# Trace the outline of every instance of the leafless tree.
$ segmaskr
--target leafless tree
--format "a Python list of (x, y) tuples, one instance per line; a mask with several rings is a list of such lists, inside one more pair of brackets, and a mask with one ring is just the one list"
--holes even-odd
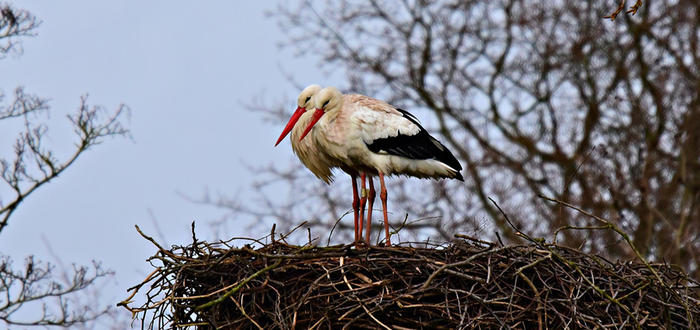
[[(0, 235), (10, 222), (14, 213), (31, 194), (41, 187), (55, 179), (78, 159), (82, 154), (108, 137), (128, 135), (128, 131), (123, 122), (128, 111), (126, 105), (121, 105), (111, 113), (100, 106), (91, 106), (87, 101), (87, 96), (82, 96), (76, 113), (67, 116), (74, 130), (76, 139), (73, 151), (66, 157), (58, 157), (47, 144), (46, 134), (49, 128), (41, 119), (41, 114), (50, 111), (47, 100), (25, 92), (23, 88), (17, 88), (8, 102), (0, 91), (0, 120), (4, 127), (19, 128), (19, 134), (8, 157), (0, 156)], [(14, 266), (11, 256), (0, 255), (0, 320), (8, 325), (31, 326), (75, 326), (94, 320), (108, 312), (108, 308), (101, 308), (90, 303), (81, 302), (79, 294), (94, 286), (97, 281), (111, 274), (96, 262), (91, 266), (60, 267), (44, 262), (35, 260), (32, 256), (26, 258), (23, 267)], [(0, 58), (19, 47), (20, 37), (32, 36), (40, 23), (30, 12), (0, 4)]]
[[(409, 219), (435, 217), (418, 223), (414, 236), (450, 238), (454, 232), (473, 232), (494, 240), (497, 231), (503, 239), (516, 242), (519, 238), (490, 201), (489, 196), (502, 206), (520, 230), (550, 239), (559, 227), (557, 242), (614, 257), (629, 257), (632, 253), (612, 231), (576, 228), (597, 226), (590, 217), (539, 197), (544, 196), (575, 205), (586, 211), (609, 220), (627, 232), (645, 257), (680, 265), (696, 277), (700, 276), (700, 73), (700, 3), (689, 0), (636, 1), (633, 12), (619, 14), (614, 22), (609, 19), (617, 1), (553, 1), (499, 0), (433, 1), (306, 1), (297, 5), (281, 5), (273, 14), (287, 34), (286, 46), (298, 50), (300, 56), (311, 54), (322, 57), (319, 68), (347, 75), (345, 90), (382, 98), (412, 111), (452, 149), (465, 166), (466, 183), (393, 179), (389, 203), (396, 226), (407, 212)], [(263, 207), (246, 207), (223, 198), (208, 200), (230, 210), (252, 213), (264, 223), (296, 223), (308, 217), (327, 228), (350, 207), (345, 177), (329, 189), (299, 168), (271, 167), (255, 169), (267, 175), (255, 187)], [(292, 100), (284, 108), (267, 105), (269, 112), (288, 117)], [(286, 201), (280, 189), (286, 186), (290, 189)]]

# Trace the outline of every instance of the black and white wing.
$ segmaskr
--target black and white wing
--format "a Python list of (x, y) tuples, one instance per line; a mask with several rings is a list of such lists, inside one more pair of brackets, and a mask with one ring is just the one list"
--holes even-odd
[[(391, 112), (371, 110), (374, 114), (369, 114), (370, 119), (368, 123), (372, 126), (364, 129), (365, 134), (362, 138), (369, 150), (375, 153), (393, 155), (415, 160), (422, 160), (431, 159), (436, 160), (452, 168), (456, 173), (455, 177), (463, 182), (463, 177), (459, 172), (462, 168), (459, 162), (449, 150), (440, 142), (429, 134), (420, 124), (415, 116), (402, 109), (395, 109), (397, 112)], [(371, 116), (382, 117), (372, 121)], [(365, 119), (369, 115), (365, 114)]]

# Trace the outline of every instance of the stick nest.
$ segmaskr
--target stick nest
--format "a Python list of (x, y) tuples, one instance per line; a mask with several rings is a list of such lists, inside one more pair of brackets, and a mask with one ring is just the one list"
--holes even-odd
[[(153, 328), (294, 328), (298, 329), (361, 328), (525, 328), (700, 328), (700, 290), (697, 283), (669, 265), (632, 262), (611, 262), (601, 257), (542, 242), (534, 242), (529, 245), (503, 246), (462, 236), (448, 245), (415, 247), (410, 246), (357, 248), (345, 245), (321, 247), (311, 245), (293, 246), (280, 239), (266, 243), (256, 240), (249, 244), (236, 240), (214, 243), (199, 241), (194, 237), (191, 245), (164, 249), (150, 237), (143, 235), (157, 246), (158, 252), (149, 259), (155, 270), (140, 284), (130, 288), (131, 296), (119, 304), (132, 312), (146, 326)], [(145, 300), (139, 307), (128, 306), (139, 291)]]

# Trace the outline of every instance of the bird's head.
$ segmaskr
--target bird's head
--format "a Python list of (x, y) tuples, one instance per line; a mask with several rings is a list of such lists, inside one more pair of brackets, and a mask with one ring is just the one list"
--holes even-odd
[(292, 129), (301, 116), (307, 109), (311, 109), (315, 105), (314, 100), (314, 96), (322, 89), (320, 85), (314, 84), (308, 86), (299, 94), (297, 102), (298, 107), (297, 108), (289, 120), (280, 136), (275, 144), (276, 147)]
[(343, 107), (343, 95), (336, 87), (327, 87), (317, 92), (314, 98), (315, 105), (315, 111), (311, 120), (300, 138), (301, 141), (325, 113), (337, 111)]
[(314, 104), (314, 97), (318, 92), (322, 90), (321, 85), (313, 84), (308, 86), (299, 94), (297, 102), (298, 108), (301, 108), (305, 110), (309, 109), (313, 109)]

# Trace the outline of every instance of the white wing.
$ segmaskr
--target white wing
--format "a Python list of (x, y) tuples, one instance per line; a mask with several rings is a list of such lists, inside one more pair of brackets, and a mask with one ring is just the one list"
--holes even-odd
[(412, 136), (418, 134), (421, 130), (421, 128), (400, 112), (396, 110), (392, 111), (377, 110), (364, 106), (356, 106), (351, 117), (351, 122), (358, 128), (360, 136), (365, 143), (369, 144), (378, 139), (383, 139), (392, 137), (396, 137), (400, 135)]

